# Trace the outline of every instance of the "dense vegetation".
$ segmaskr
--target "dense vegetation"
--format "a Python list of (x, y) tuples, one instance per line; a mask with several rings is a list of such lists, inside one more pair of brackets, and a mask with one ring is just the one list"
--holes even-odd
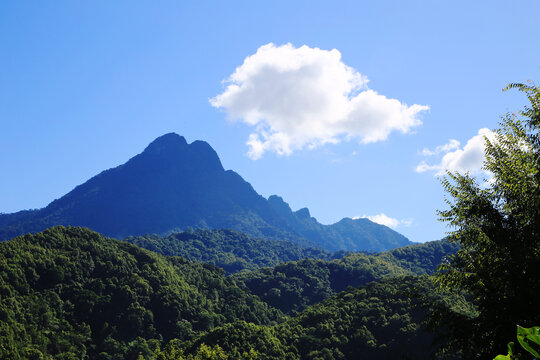
[(231, 274), (243, 270), (257, 270), (240, 274), (233, 278), (239, 282), (244, 282), (250, 291), (272, 306), (288, 314), (296, 314), (309, 306), (335, 295), (351, 286), (356, 287), (390, 276), (432, 274), (443, 258), (456, 252), (458, 248), (456, 244), (445, 241), (435, 241), (424, 244), (412, 245), (379, 254), (353, 253), (345, 254), (334, 254), (314, 249), (307, 249), (285, 242), (254, 239), (244, 234), (229, 230), (198, 230), (172, 234), (164, 237), (153, 235), (126, 238), (125, 240), (147, 249), (169, 256), (182, 256), (190, 260), (206, 262), (223, 268)]
[(301, 247), (292, 243), (283, 241), (259, 239), (250, 237), (245, 234), (231, 230), (198, 230), (175, 233), (167, 236), (148, 235), (136, 237), (129, 237), (124, 240), (144, 248), (168, 256), (181, 256), (189, 260), (212, 264), (222, 268), (230, 274), (244, 270), (254, 270), (261, 267), (267, 267), (277, 265), (278, 263), (308, 258), (329, 259), (332, 255), (325, 250)]
[(269, 324), (281, 318), (279, 311), (270, 308), (256, 297), (245, 292), (216, 267), (190, 262), (181, 258), (166, 258), (124, 242), (106, 239), (88, 229), (55, 227), (34, 235), (28, 235), (0, 244), (0, 359), (40, 358), (41, 354), (49, 354), (58, 359), (133, 359), (153, 341), (159, 342), (177, 337), (188, 339), (198, 332), (240, 319), (258, 324)]
[[(346, 338), (354, 339), (358, 319), (351, 322), (337, 312), (330, 323), (323, 322), (326, 315), (317, 315), (319, 311), (335, 311), (346, 300), (352, 303), (346, 306), (362, 306), (361, 319), (376, 315), (375, 305), (394, 311), (390, 302), (397, 297), (389, 285), (370, 285), (361, 293), (368, 308), (356, 303), (355, 297), (335, 294), (348, 288), (348, 293), (356, 294), (351, 286), (357, 286), (392, 275), (413, 274), (410, 270), (400, 267), (391, 252), (379, 255), (349, 254), (343, 258), (326, 261), (308, 259), (227, 277), (223, 270), (208, 264), (195, 263), (180, 257), (165, 257), (125, 242), (109, 239), (87, 229), (55, 227), (38, 234), (22, 236), (0, 244), (0, 358), (21, 359), (47, 358), (62, 359), (106, 359), (169, 358), (173, 359), (234, 358), (317, 358), (309, 354), (330, 351), (335, 355), (349, 350)], [(206, 235), (209, 247), (214, 240), (225, 250), (241, 240), (259, 242), (236, 232), (223, 231), (198, 231), (182, 233), (163, 238), (148, 237), (137, 240), (168, 246), (186, 237), (186, 248), (191, 252)], [(252, 288), (254, 278), (268, 273), (282, 276), (281, 289), (271, 288), (270, 293), (295, 289), (289, 293), (291, 308)], [(399, 252), (402, 262), (408, 257), (414, 265), (416, 253), (425, 253), (427, 248), (439, 249), (440, 243), (412, 246)], [(321, 320), (325, 327), (339, 325), (339, 338), (328, 343), (326, 335), (315, 330)], [(280, 309), (296, 315), (309, 305), (328, 299), (320, 308), (309, 308), (297, 318), (287, 320)], [(413, 303), (408, 300), (400, 308), (402, 320), (407, 322), (413, 311)], [(384, 323), (375, 320), (366, 325), (374, 335)], [(415, 333), (420, 327), (405, 322), (403, 327), (409, 327), (411, 339), (420, 335)], [(389, 333), (374, 338), (378, 341), (388, 342)], [(391, 292), (386, 295), (379, 294), (381, 287)], [(282, 243), (276, 243), (275, 254), (282, 248)], [(384, 299), (379, 305), (373, 301), (375, 297)], [(416, 279), (397, 281), (403, 285)], [(170, 242), (153, 242), (157, 239)]]
[[(441, 241), (433, 241), (422, 244), (412, 245), (394, 249), (384, 253), (378, 254), (379, 257), (417, 275), (427, 274), (431, 274), (435, 272), (441, 262), (457, 252), (460, 247), (457, 242), (451, 242), (446, 239)], [(342, 260), (350, 264), (355, 257), (354, 254), (349, 257)]]
[(237, 274), (234, 278), (245, 283), (251, 292), (259, 296), (262, 300), (288, 314), (296, 314), (309, 306), (333, 296), (349, 287), (358, 287), (390, 276), (432, 274), (443, 257), (455, 253), (457, 246), (446, 241), (436, 241), (424, 244), (409, 246), (380, 254), (351, 253), (342, 258), (329, 261), (308, 259), (280, 264), (271, 268), (265, 268), (252, 272)]
[[(319, 249), (302, 247), (289, 242), (254, 238), (240, 232), (232, 230), (207, 230), (199, 229), (173, 233), (166, 236), (150, 235), (126, 237), (124, 240), (146, 249), (168, 256), (180, 256), (189, 260), (208, 263), (222, 268), (228, 273), (234, 273), (246, 270), (255, 270), (261, 267), (271, 267), (281, 263), (305, 259), (316, 259), (329, 260), (343, 258), (341, 263), (348, 266), (369, 268), (371, 272), (382, 273), (390, 270), (377, 269), (377, 265), (390, 263), (414, 274), (429, 274), (434, 272), (443, 257), (455, 253), (459, 245), (445, 241), (434, 241), (423, 244), (411, 245), (392, 250), (384, 253), (348, 253), (343, 251), (332, 253)], [(369, 282), (380, 277), (372, 276)]]
[(509, 88), (517, 88), (526, 94), (530, 105), (518, 113), (510, 113), (502, 118), (501, 128), (496, 131), (493, 141), (487, 140), (484, 168), (493, 176), (489, 181), (484, 182), (467, 174), (449, 173), (443, 181), (443, 186), (450, 196), (447, 202), (450, 208), (440, 212), (441, 219), (455, 228), (449, 239), (458, 243), (462, 246), (454, 257), (442, 264), (438, 278), (440, 284), (449, 288), (464, 289), (472, 294), (479, 310), (479, 316), (469, 321), (442, 321), (454, 324), (455, 338), (468, 356), (489, 359), (495, 354), (504, 352), (508, 341), (514, 337), (516, 325), (531, 327), (540, 325), (540, 121), (540, 88), (532, 85), (514, 84)]
[(470, 307), (461, 296), (437, 293), (434, 284), (428, 277), (394, 277), (357, 289), (351, 289), (306, 310), (298, 316), (283, 323), (269, 327), (252, 324), (241, 321), (219, 327), (201, 335), (193, 341), (183, 342), (175, 342), (167, 347), (169, 352), (173, 348), (182, 349), (187, 353), (195, 353), (204, 344), (218, 348), (226, 353), (229, 359), (326, 359), (330, 360), (363, 358), (370, 359), (455, 359), (460, 357), (459, 351), (439, 351), (448, 331), (443, 326), (435, 330), (429, 328), (426, 318), (440, 307), (467, 317), (473, 315)]

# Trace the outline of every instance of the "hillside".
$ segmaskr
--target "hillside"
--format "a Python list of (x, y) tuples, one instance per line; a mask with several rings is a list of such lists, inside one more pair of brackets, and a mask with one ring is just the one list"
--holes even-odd
[(136, 359), (139, 352), (153, 342), (157, 343), (174, 338), (190, 339), (198, 332), (241, 319), (258, 324), (270, 324), (282, 318), (278, 310), (270, 308), (256, 297), (249, 294), (224, 275), (223, 271), (210, 265), (195, 263), (179, 258), (164, 257), (127, 243), (109, 239), (87, 229), (55, 227), (38, 234), (23, 236), (0, 244), (0, 359), (38, 359), (45, 353), (57, 359)]
[(177, 359), (169, 355), (176, 350), (187, 354), (194, 353), (205, 344), (222, 351), (223, 357), (215, 357), (211, 359), (226, 359), (305, 360), (372, 359), (383, 360), (406, 359), (424, 360), (439, 359), (460, 359), (461, 355), (456, 348), (443, 349), (449, 338), (449, 334), (444, 325), (435, 329), (430, 327), (429, 318), (436, 311), (444, 309), (459, 316), (468, 317), (475, 315), (471, 307), (460, 294), (436, 293), (434, 283), (427, 277), (407, 276), (391, 278), (356, 289), (350, 289), (306, 310), (296, 317), (276, 326), (261, 326), (240, 321), (222, 326), (201, 335), (193, 341), (171, 343), (159, 352), (164, 359)]
[(141, 247), (168, 256), (180, 256), (192, 261), (208, 263), (222, 268), (228, 273), (234, 273), (245, 270), (255, 270), (261, 267), (269, 267), (284, 262), (309, 258), (322, 259), (330, 259), (333, 255), (327, 251), (318, 249), (301, 247), (290, 242), (253, 238), (245, 234), (231, 230), (200, 230), (175, 233), (166, 236), (150, 235), (124, 238), (124, 240)]
[(341, 258), (332, 260), (308, 259), (283, 263), (273, 267), (265, 268), (250, 272), (237, 274), (233, 278), (246, 284), (249, 290), (270, 305), (288, 314), (297, 314), (308, 307), (331, 297), (351, 287), (363, 286), (371, 282), (378, 281), (391, 277), (433, 274), (438, 264), (447, 256), (454, 254), (458, 249), (456, 245), (447, 241), (434, 241), (428, 243), (404, 247), (380, 254), (350, 253)]
[(146, 249), (170, 256), (182, 256), (189, 260), (209, 263), (220, 267), (232, 274), (243, 271), (233, 277), (235, 281), (244, 283), (251, 292), (270, 305), (288, 314), (295, 314), (348, 288), (361, 286), (393, 276), (433, 274), (443, 258), (457, 252), (458, 246), (445, 240), (407, 246), (382, 253), (375, 254), (361, 253), (334, 253), (313, 249), (307, 249), (285, 242), (251, 238), (244, 234), (229, 230), (197, 230), (172, 234), (164, 237), (154, 236), (129, 237), (125, 240)]
[[(431, 359), (440, 346), (431, 342), (446, 331), (442, 328), (434, 332), (427, 327), (428, 315), (439, 308), (469, 316), (474, 313), (460, 294), (435, 294), (435, 286), (427, 276), (419, 277), (389, 261), (389, 253), (378, 255), (350, 254), (341, 261), (306, 260), (278, 265), (276, 269), (301, 267), (307, 282), (290, 272), (279, 270), (286, 286), (269, 292), (279, 292), (294, 284), (304, 288), (303, 299), (316, 305), (288, 312), (296, 317), (286, 317), (267, 296), (256, 297), (249, 283), (249, 272), (227, 277), (222, 270), (211, 265), (191, 262), (180, 257), (166, 257), (125, 242), (106, 238), (88, 229), (58, 226), (34, 235), (25, 235), (0, 244), (0, 359), (97, 359), (101, 360), (140, 359), (152, 360), (185, 359), (351, 359), (359, 353), (382, 359), (393, 359), (399, 353), (418, 359)], [(438, 246), (429, 245), (425, 248), (412, 247), (408, 256), (400, 259), (413, 258), (416, 252), (429, 253)], [(362, 281), (382, 279), (354, 289)], [(316, 285), (320, 282), (330, 284), (327, 289)], [(351, 271), (352, 276), (343, 276), (343, 270)], [(309, 293), (311, 287), (321, 290)]]
[(407, 238), (383, 225), (376, 224), (366, 219), (345, 219), (333, 225), (322, 225), (312, 218), (306, 208), (293, 213), (281, 198), (274, 196), (267, 200), (256, 192), (250, 184), (234, 171), (224, 169), (216, 152), (205, 141), (198, 141), (188, 144), (184, 138), (173, 133), (156, 138), (145, 150), (122, 165), (102, 172), (42, 209), (11, 214), (0, 214), (0, 241), (28, 233), (34, 233), (56, 225), (88, 227), (108, 236), (119, 238), (149, 234), (164, 234), (189, 228), (216, 229), (231, 229), (243, 232), (251, 236), (275, 240), (287, 240), (303, 246), (309, 246), (332, 251), (340, 250), (357, 251), (383, 251), (412, 243)]

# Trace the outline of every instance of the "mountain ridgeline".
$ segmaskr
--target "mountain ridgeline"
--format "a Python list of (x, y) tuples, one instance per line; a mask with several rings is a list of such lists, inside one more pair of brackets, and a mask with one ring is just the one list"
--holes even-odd
[(287, 240), (303, 246), (316, 247), (330, 251), (384, 251), (411, 244), (407, 238), (383, 225), (376, 224), (366, 219), (344, 219), (334, 225), (321, 225), (305, 208), (295, 212), (279, 196), (272, 196), (267, 200), (256, 192), (250, 184), (234, 171), (224, 169), (216, 152), (205, 141), (198, 141), (188, 144), (184, 138), (174, 133), (169, 133), (154, 140), (145, 150), (122, 165), (102, 172), (42, 209), (21, 211), (13, 214), (0, 214), (0, 240), (6, 240), (29, 232), (34, 233), (56, 225), (84, 226), (115, 238), (148, 234), (165, 234), (189, 228), (216, 229), (233, 229), (255, 237), (277, 240)]

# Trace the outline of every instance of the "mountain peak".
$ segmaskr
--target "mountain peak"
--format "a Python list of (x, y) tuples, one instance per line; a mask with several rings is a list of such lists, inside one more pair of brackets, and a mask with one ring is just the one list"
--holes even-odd
[(289, 204), (284, 201), (283, 198), (277, 195), (272, 195), (268, 198), (268, 202), (274, 209), (276, 211), (283, 216), (289, 216), (292, 212), (291, 208), (290, 208)]
[(144, 151), (144, 152), (149, 153), (154, 153), (159, 154), (168, 152), (187, 147), (187, 142), (185, 138), (173, 132), (161, 136), (157, 138), (148, 145)]
[(304, 207), (296, 211), (295, 213), (297, 216), (298, 217), (302, 219), (310, 219), (311, 217), (311, 215), (308, 208)]
[(189, 227), (214, 229), (227, 228), (245, 232), (253, 236), (292, 241), (305, 246), (320, 247), (331, 251), (342, 250), (357, 251), (361, 250), (382, 251), (411, 243), (404, 236), (384, 226), (373, 223), (366, 219), (345, 219), (333, 225), (321, 225), (305, 207), (294, 213), (282, 197), (272, 195), (266, 200), (255, 191), (253, 187), (232, 170), (225, 171), (216, 152), (207, 142), (198, 140), (188, 144), (185, 138), (175, 133), (169, 133), (156, 138), (142, 153), (135, 156), (123, 164), (100, 173), (42, 209), (34, 211), (0, 215), (0, 241), (29, 232), (40, 231), (52, 225), (75, 225), (91, 228), (109, 236), (120, 238), (130, 235), (141, 235), (147, 233), (164, 233)]
[(189, 144), (184, 137), (172, 132), (157, 138), (148, 145), (142, 154), (147, 156), (150, 155), (153, 159), (158, 158), (175, 163), (181, 163), (188, 166), (192, 171), (194, 168), (201, 169), (207, 169), (204, 171), (220, 172), (224, 171), (222, 164), (215, 150), (205, 141), (197, 140)]

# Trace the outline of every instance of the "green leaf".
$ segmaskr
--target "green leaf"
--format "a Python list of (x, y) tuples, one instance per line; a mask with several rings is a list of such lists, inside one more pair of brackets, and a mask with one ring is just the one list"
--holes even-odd
[(513, 342), (509, 342), (507, 346), (508, 351), (508, 355), (498, 355), (492, 360), (518, 360), (514, 357), (515, 345)]
[(517, 328), (517, 337), (519, 342), (525, 350), (532, 354), (535, 358), (540, 358), (540, 327), (537, 326), (529, 328), (524, 328), (518, 325)]
[(514, 355), (515, 346), (514, 342), (509, 342), (507, 346), (508, 352), (508, 356), (511, 357)]

